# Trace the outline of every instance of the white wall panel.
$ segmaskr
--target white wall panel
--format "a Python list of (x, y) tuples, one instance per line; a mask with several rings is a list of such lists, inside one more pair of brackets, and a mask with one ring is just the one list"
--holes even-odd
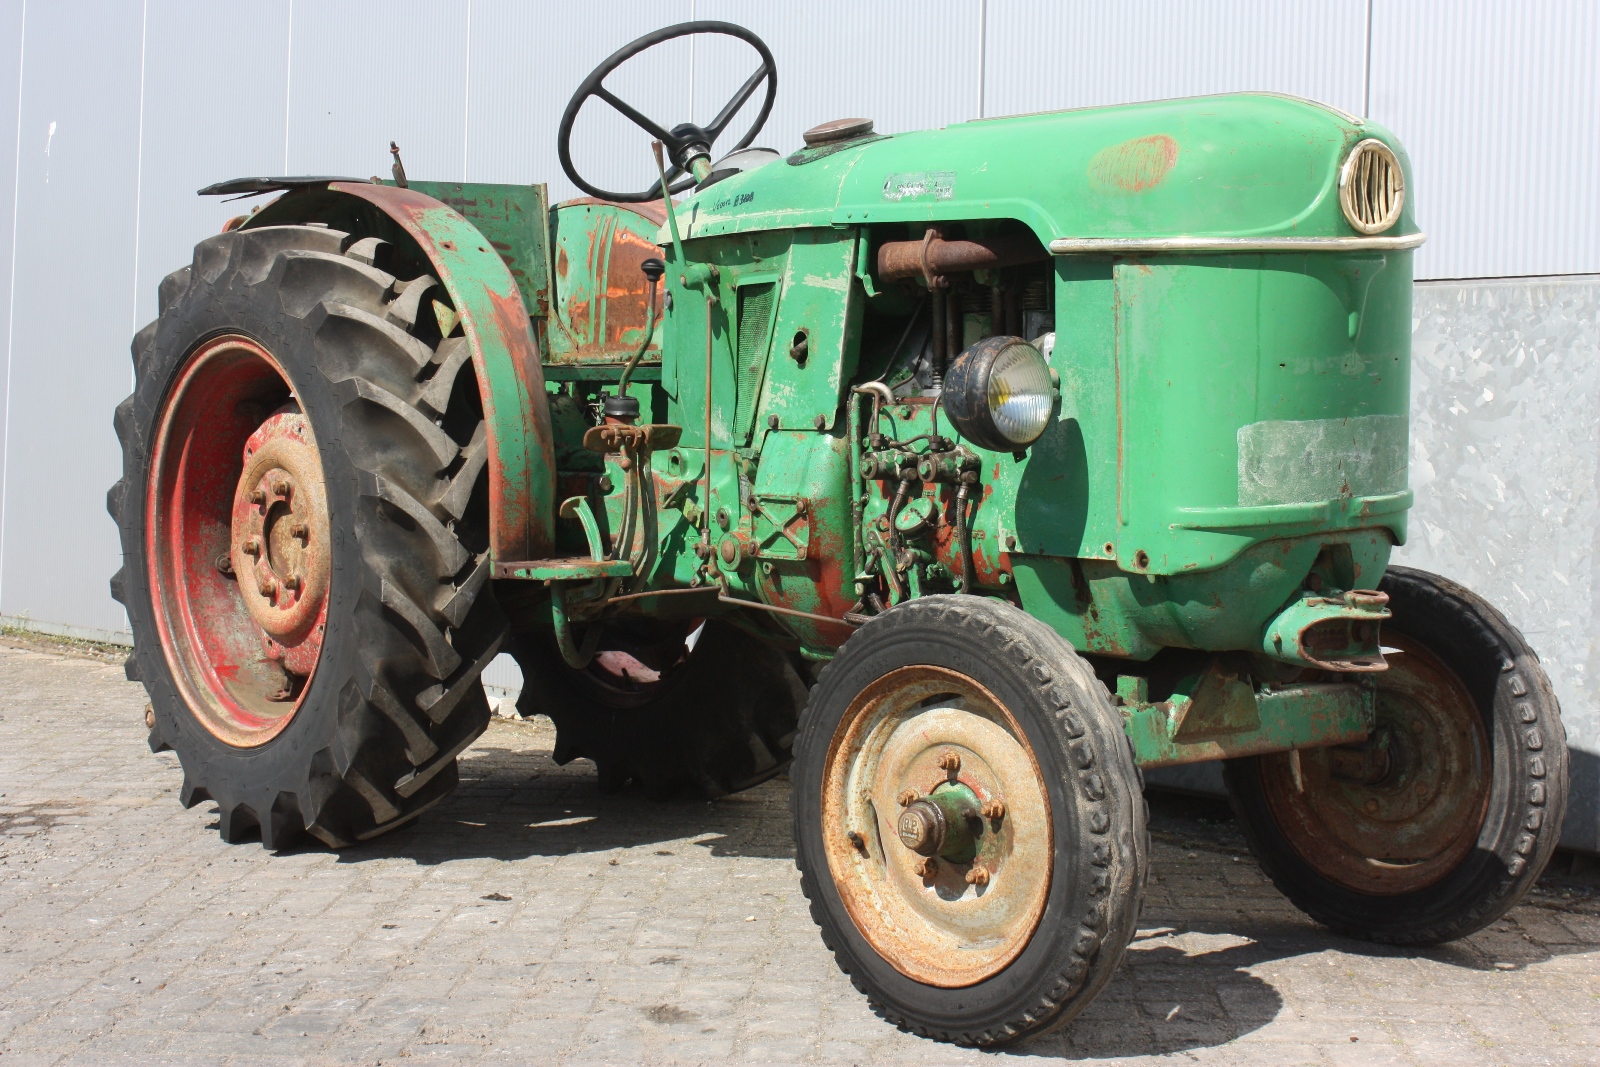
[[(559, 121), (571, 95), (589, 71), (622, 46), (654, 28), (690, 19), (690, 0), (654, 4), (631, 0), (575, 5), (532, 5), (514, 0), (473, 0), (468, 129), (468, 175), (474, 181), (549, 183), (554, 201), (580, 195), (560, 170), (556, 147)], [(601, 186), (641, 192), (654, 178), (648, 137), (602, 102), (591, 101), (574, 127), (574, 155), (581, 172)], [(606, 84), (609, 89), (670, 128), (688, 116), (688, 45), (675, 43), (624, 65)]]
[[(0, 4), (0, 464), (4, 456), (3, 444), (7, 407), (5, 402), (7, 381), (5, 368), (9, 365), (10, 350), (8, 345), (10, 320), (15, 182), (18, 141), (18, 88), (24, 6), (21, 0), (3, 0)], [(3, 496), (4, 474), (0, 469), (0, 556), (3, 556)], [(3, 592), (3, 573), (0, 573), (0, 592)]]
[(1051, 0), (988, 0), (989, 15), (985, 112), (997, 115), (1256, 89), (1314, 98), (1360, 115), (1363, 100), (1366, 0), (1236, 0), (1232, 2), (1178, 3), (1167, 0), (1128, 0), (1115, 4), (1062, 3)]
[(442, 180), (461, 180), (465, 155), (467, 43), (467, 0), (298, 0), (292, 5), (288, 103), (288, 140), (278, 173), (389, 177), (391, 139), (399, 144), (409, 175)]
[(1600, 198), (1595, 195), (1595, 176), (1600, 170), (1600, 65), (1595, 58), (1600, 39), (1600, 7), (1589, 0), (1530, 0), (1512, 5), (1493, 0), (1374, 0), (1371, 115), (1395, 131), (1407, 148), (1414, 166), (1416, 218), (1431, 237), (1415, 258), (1418, 278), (1467, 278), (1600, 272)]
[(137, 303), (129, 328), (141, 326), (155, 317), (158, 282), (168, 273), (189, 263), (194, 243), (219, 231), (224, 221), (270, 198), (235, 201), (195, 195), (198, 188), (233, 177), (282, 174), (288, 47), (289, 0), (268, 0), (245, 6), (213, 3), (209, 0), (149, 0), (141, 156), (137, 275), (131, 282)]
[(27, 69), (22, 89), (21, 148), (13, 342), (11, 351), (8, 444), (0, 586), (0, 611), (107, 629), (124, 628), (122, 610), (109, 597), (106, 583), (120, 560), (115, 531), (104, 509), (104, 493), (119, 474), (120, 454), (111, 425), (112, 408), (130, 391), (129, 343), (133, 308), (133, 251), (142, 4), (137, 0), (108, 0), (95, 6), (91, 18), (75, 5), (30, 3), (26, 31)]

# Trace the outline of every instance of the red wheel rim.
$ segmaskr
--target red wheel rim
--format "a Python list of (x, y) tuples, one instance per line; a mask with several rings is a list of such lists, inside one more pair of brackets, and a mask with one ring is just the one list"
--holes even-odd
[(155, 619), (165, 656), (183, 697), (202, 725), (221, 741), (244, 748), (264, 744), (287, 727), (305, 697), (318, 662), (325, 630), (331, 574), (330, 527), (323, 474), (314, 438), (281, 366), (260, 344), (247, 338), (230, 334), (207, 342), (189, 356), (157, 419), (146, 491), (146, 560)]

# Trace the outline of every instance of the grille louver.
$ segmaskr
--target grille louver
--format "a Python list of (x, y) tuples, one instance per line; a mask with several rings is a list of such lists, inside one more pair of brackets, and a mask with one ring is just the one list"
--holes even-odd
[(1389, 147), (1376, 139), (1367, 139), (1358, 143), (1351, 151), (1340, 173), (1339, 186), (1340, 201), (1343, 212), (1352, 227), (1364, 234), (1377, 234), (1392, 227), (1399, 220), (1405, 197), (1404, 176), (1397, 159)]

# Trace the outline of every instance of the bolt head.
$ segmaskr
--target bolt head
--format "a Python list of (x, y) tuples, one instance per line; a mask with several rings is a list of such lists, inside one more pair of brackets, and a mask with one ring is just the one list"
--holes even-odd
[(270, 598), (275, 596), (278, 588), (277, 582), (272, 576), (268, 576), (261, 579), (258, 584), (259, 591), (262, 595)]
[(309, 536), (309, 529), (307, 525), (303, 523), (295, 523), (290, 526), (290, 532), (291, 536), (302, 541), (308, 540)]
[(900, 806), (904, 807), (909, 805), (919, 798), (918, 792), (913, 789), (908, 789), (899, 794), (897, 799)]
[(924, 879), (932, 879), (938, 874), (938, 861), (936, 857), (930, 856), (923, 859), (916, 867), (916, 873)]
[(947, 749), (939, 758), (938, 764), (940, 769), (952, 774), (959, 772), (962, 762), (959, 754)]
[(155, 725), (155, 716), (152, 704), (147, 703), (144, 710), (144, 721), (147, 729), (153, 729)]
[(285, 588), (291, 590), (298, 590), (302, 584), (302, 580), (300, 576), (296, 574), (292, 574), (285, 577), (282, 583)]
[(241, 544), (241, 551), (245, 554), (253, 556), (257, 555), (260, 551), (260, 544), (258, 540), (254, 538), (248, 538)]
[(216, 569), (222, 574), (229, 577), (234, 576), (234, 569), (232, 564), (230, 555), (225, 552), (218, 555), (214, 562)]
[(1006, 808), (1002, 799), (993, 798), (982, 805), (981, 814), (986, 818), (992, 820), (1000, 820), (1005, 814)]
[(814, 426), (818, 432), (826, 430), (829, 422), (828, 418), (825, 415), (819, 414), (814, 418)]
[(251, 491), (249, 495), (249, 500), (251, 504), (259, 506), (265, 504), (266, 500), (266, 494), (262, 489), (258, 488)]
[(965, 873), (965, 881), (969, 884), (978, 887), (986, 886), (990, 879), (990, 873), (986, 867), (981, 864), (976, 863)]

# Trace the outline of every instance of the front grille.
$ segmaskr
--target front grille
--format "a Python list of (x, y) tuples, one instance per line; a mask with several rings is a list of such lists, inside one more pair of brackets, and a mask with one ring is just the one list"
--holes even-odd
[(1362, 233), (1373, 234), (1389, 229), (1398, 221), (1403, 206), (1405, 193), (1403, 172), (1392, 150), (1380, 141), (1369, 138), (1358, 143), (1351, 151), (1340, 173), (1339, 188), (1341, 208), (1351, 226)]

